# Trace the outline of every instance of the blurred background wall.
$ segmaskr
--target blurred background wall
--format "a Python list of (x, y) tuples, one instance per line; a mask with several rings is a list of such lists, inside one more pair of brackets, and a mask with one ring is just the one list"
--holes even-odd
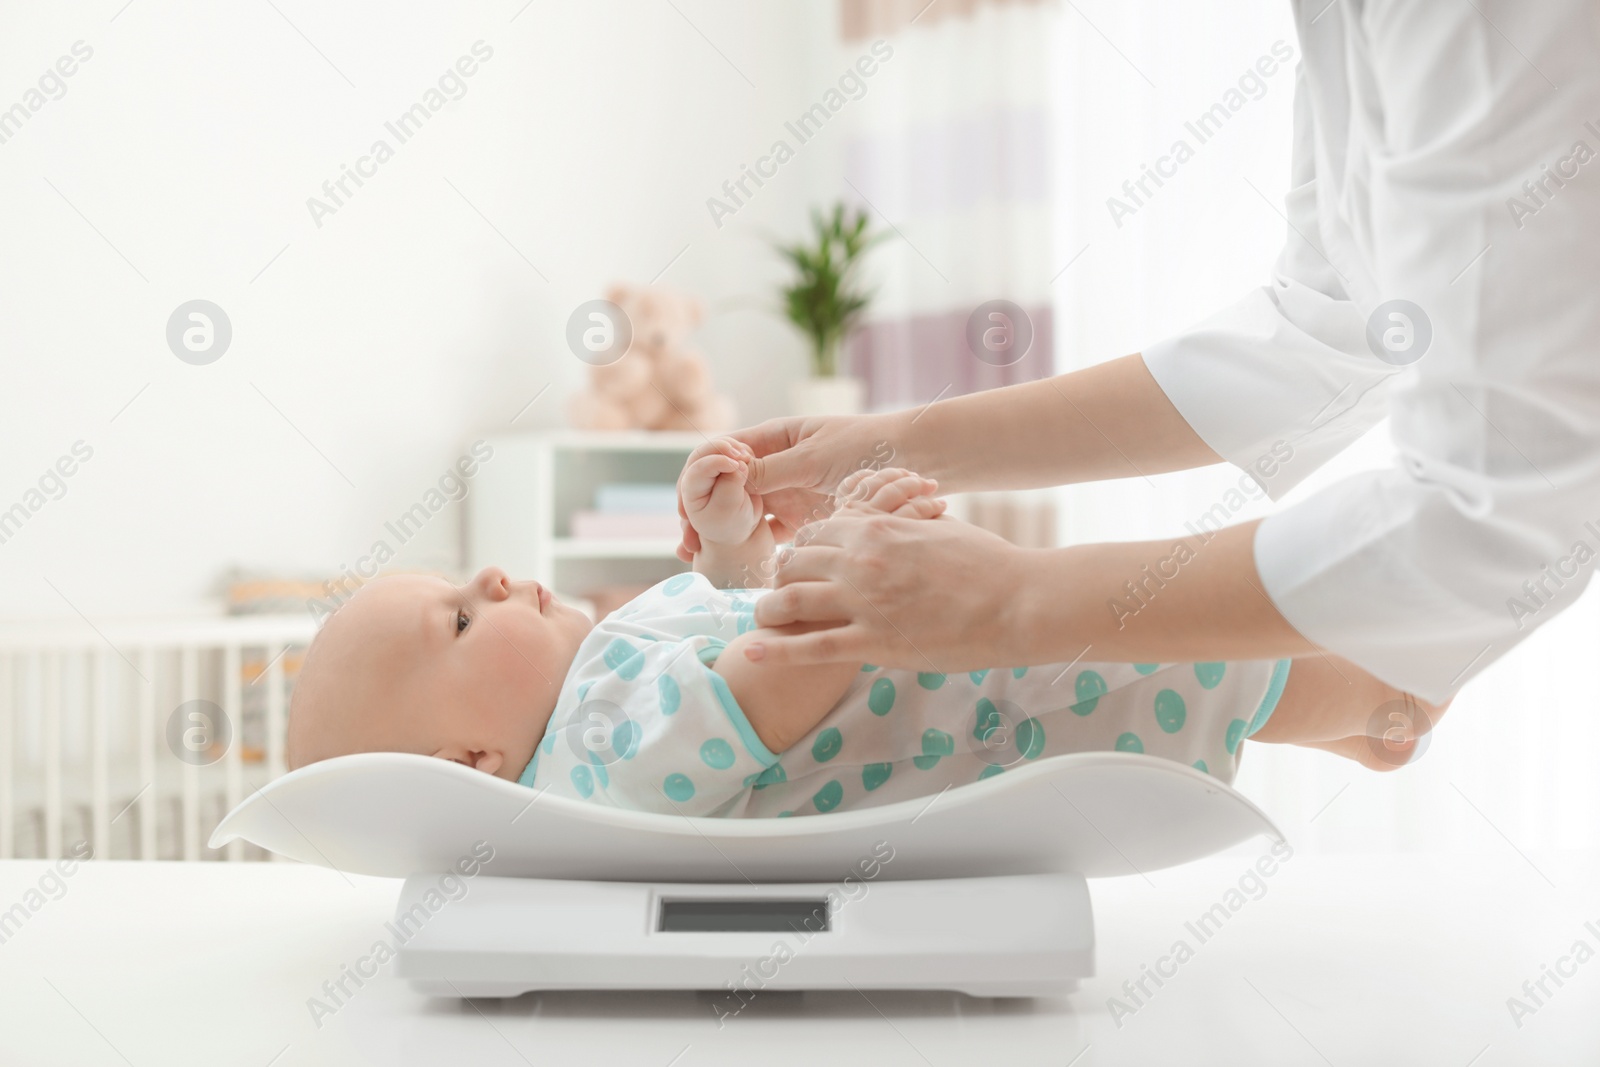
[[(782, 411), (785, 381), (805, 372), (804, 347), (768, 309), (780, 270), (763, 234), (797, 231), (811, 202), (837, 187), (837, 139), (819, 137), (719, 228), (704, 204), (831, 82), (836, 20), (832, 4), (701, 2), (468, 3), (226, 4), (140, 0), (66, 6), (0, 2), (0, 107), (12, 105), (79, 40), (93, 53), (0, 148), (0, 321), (0, 508), (9, 507), (80, 439), (94, 455), (0, 550), (0, 616), (75, 615), (61, 594), (87, 615), (189, 611), (206, 603), (219, 573), (231, 565), (331, 573), (369, 547), (385, 521), (414, 503), (478, 435), (508, 427), (555, 427), (586, 372), (563, 341), (568, 312), (612, 281), (659, 282), (703, 295), (712, 313), (696, 339), (721, 383), (753, 418)], [(166, 346), (166, 319), (181, 302), (212, 300), (232, 321), (231, 349), (209, 367), (182, 364)], [(386, 129), (480, 41), (493, 55), (403, 144)], [(316, 219), (306, 206), (383, 138), (395, 151), (335, 212)], [(459, 522), (440, 514), (404, 549), (403, 564), (452, 567), (459, 556)]]

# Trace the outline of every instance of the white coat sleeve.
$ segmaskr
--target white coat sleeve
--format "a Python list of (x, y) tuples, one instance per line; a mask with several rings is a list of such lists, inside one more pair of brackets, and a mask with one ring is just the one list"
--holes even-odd
[[(1394, 298), (1412, 301), (1431, 330), (1430, 347), (1385, 388), (1397, 465), (1351, 477), (1261, 522), (1255, 538), (1256, 567), (1275, 606), (1305, 637), (1424, 699), (1442, 699), (1573, 601), (1588, 582), (1600, 540), (1600, 302), (1593, 297), (1595, 250), (1600, 244), (1600, 34), (1573, 31), (1591, 16), (1582, 0), (1512, 10), (1504, 27), (1493, 26), (1473, 5), (1433, 5), (1373, 0), (1355, 28), (1328, 21), (1303, 28), (1309, 62), (1320, 33), (1359, 34), (1370, 81), (1362, 106), (1382, 110), (1364, 142), (1342, 136), (1317, 159), (1359, 148), (1367, 157), (1344, 185), (1342, 252), (1360, 256), (1368, 313)], [(1362, 317), (1300, 316), (1309, 293), (1300, 283), (1281, 280), (1274, 299), (1281, 323), (1264, 317), (1178, 339), (1155, 359), (1158, 380), (1218, 451), (1235, 461), (1271, 434), (1294, 434), (1307, 408), (1328, 391), (1377, 382), (1390, 371), (1375, 357), (1361, 370)], [(1314, 458), (1353, 434), (1316, 431), (1306, 436)], [(1196, 378), (1215, 374), (1238, 385), (1235, 394)]]
[(1396, 369), (1374, 357), (1365, 345), (1365, 322), (1324, 246), (1319, 232), (1314, 119), (1303, 68), (1296, 73), (1294, 136), (1291, 188), (1285, 201), (1286, 241), (1266, 284), (1184, 333), (1146, 348), (1143, 359), (1159, 386), (1198, 435), (1221, 456), (1255, 478), (1272, 499), (1277, 499), (1383, 418), (1385, 385)]

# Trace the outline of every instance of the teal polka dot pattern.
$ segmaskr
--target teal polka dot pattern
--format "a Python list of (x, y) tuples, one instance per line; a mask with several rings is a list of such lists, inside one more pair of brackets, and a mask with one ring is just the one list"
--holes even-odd
[(1045, 746), (1045, 730), (1039, 719), (1030, 717), (1022, 722), (1017, 729), (1017, 742), (1019, 751), (1023, 758), (1033, 760), (1043, 753)]
[[(1069, 667), (1005, 667), (943, 671), (936, 666), (862, 664), (840, 707), (781, 762), (752, 741), (750, 727), (712, 672), (718, 651), (750, 624), (761, 593), (750, 590), (714, 590), (698, 577), (676, 576), (684, 591), (670, 598), (661, 584), (654, 588), (655, 618), (643, 607), (621, 625), (600, 625), (586, 642), (553, 719), (600, 726), (585, 714), (603, 697), (628, 709), (623, 717), (611, 710), (608, 743), (567, 753), (569, 734), (540, 733), (539, 757), (522, 773), (579, 801), (621, 803), (630, 795), (660, 812), (698, 814), (748, 807), (752, 815), (837, 813), (968, 785), (1069, 752), (1120, 752), (1171, 759), (1229, 782), (1261, 694), (1258, 678), (1273, 669), (1273, 661), (1092, 662), (1093, 653)], [(684, 614), (703, 605), (711, 614)]]
[(868, 699), (869, 710), (875, 715), (881, 717), (887, 715), (893, 708), (896, 697), (896, 689), (892, 679), (885, 677), (874, 681), (870, 689)]
[(924, 755), (950, 756), (955, 754), (955, 742), (953, 737), (948, 733), (932, 728), (923, 731), (921, 742)]
[(613, 752), (622, 759), (632, 759), (637, 753), (643, 733), (643, 727), (631, 720), (624, 720), (616, 725), (612, 733), (610, 744)]
[(1095, 670), (1084, 670), (1079, 673), (1074, 683), (1076, 702), (1070, 706), (1073, 713), (1079, 716), (1088, 716), (1098, 707), (1099, 699), (1109, 691), (1105, 679)]
[(753, 788), (758, 790), (766, 788), (771, 785), (786, 782), (787, 778), (786, 772), (781, 764), (773, 764), (754, 778)]
[(871, 792), (880, 786), (891, 777), (894, 764), (887, 762), (865, 764), (862, 769), (862, 782), (866, 791)]
[(702, 761), (708, 766), (717, 770), (724, 770), (732, 766), (735, 761), (735, 754), (733, 749), (727, 741), (720, 738), (710, 738), (702, 744), (699, 751)]
[(661, 591), (668, 596), (676, 596), (688, 589), (693, 582), (693, 573), (684, 573), (674, 576), (662, 584)]
[(935, 767), (941, 758), (953, 755), (955, 751), (955, 743), (952, 735), (930, 727), (922, 733), (923, 754), (913, 758), (913, 764), (920, 769), (927, 770)]
[(736, 617), (736, 634), (743, 634), (756, 628), (756, 624), (754, 619), (753, 614), (738, 614)]
[(836, 728), (830, 727), (820, 732), (814, 742), (811, 750), (814, 759), (819, 763), (827, 762), (838, 755), (842, 747), (842, 733)]
[(709, 609), (704, 605), (697, 604), (685, 609), (685, 614), (709, 613)]
[(1168, 734), (1176, 733), (1183, 728), (1187, 716), (1185, 703), (1181, 695), (1172, 689), (1163, 689), (1156, 695), (1154, 704), (1156, 720), (1161, 729)]
[(645, 661), (643, 653), (639, 651), (629, 642), (621, 638), (615, 638), (607, 647), (603, 655), (603, 660), (623, 681), (631, 681), (636, 678), (643, 668)]
[(668, 716), (675, 714), (681, 706), (682, 700), (681, 689), (677, 681), (668, 675), (663, 674), (657, 678), (657, 686), (662, 714)]
[(986, 742), (991, 734), (997, 730), (1003, 729), (1003, 716), (989, 698), (980, 698), (976, 703), (976, 720), (973, 732), (973, 737), (980, 742)]

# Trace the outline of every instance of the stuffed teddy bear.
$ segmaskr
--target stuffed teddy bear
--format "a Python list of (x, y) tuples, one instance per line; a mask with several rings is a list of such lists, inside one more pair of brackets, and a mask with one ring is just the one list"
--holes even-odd
[(696, 430), (709, 434), (735, 427), (735, 412), (729, 399), (714, 390), (705, 358), (685, 344), (688, 335), (704, 321), (704, 307), (698, 299), (655, 287), (615, 284), (604, 295), (627, 315), (631, 326), (631, 347), (614, 363), (591, 367), (589, 389), (573, 396), (567, 415), (573, 427), (589, 430)]

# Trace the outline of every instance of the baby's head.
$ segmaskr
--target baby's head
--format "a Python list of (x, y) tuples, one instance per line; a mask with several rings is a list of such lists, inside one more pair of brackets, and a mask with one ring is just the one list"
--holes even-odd
[(449, 759), (514, 781), (528, 763), (552, 713), (566, 673), (592, 623), (580, 610), (562, 603), (537, 582), (513, 582), (500, 570), (491, 566), (460, 587), (433, 576), (403, 575), (381, 578), (366, 585), (328, 619), (310, 647), (293, 691), (288, 733), (288, 761), (291, 769), (340, 755), (376, 751), (407, 752)]

